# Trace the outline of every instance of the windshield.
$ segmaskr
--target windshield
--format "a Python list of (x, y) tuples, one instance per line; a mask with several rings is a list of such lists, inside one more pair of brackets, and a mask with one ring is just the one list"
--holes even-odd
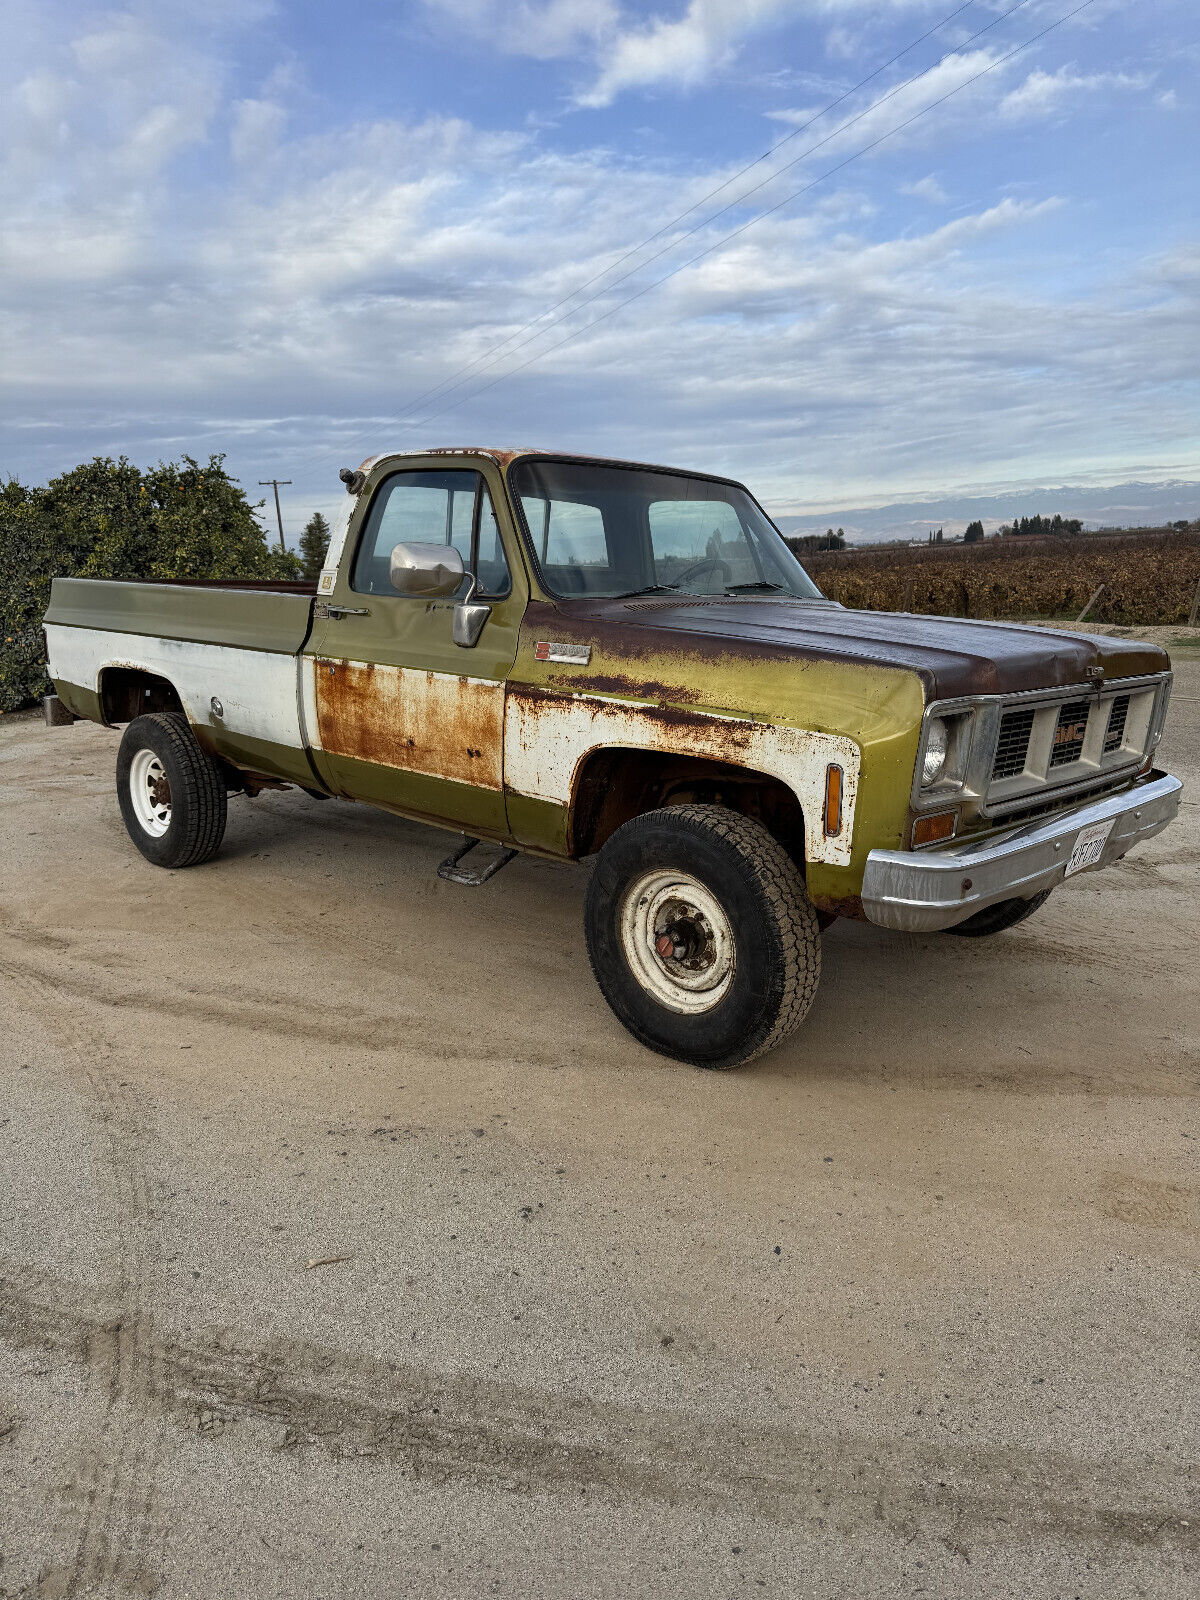
[(531, 458), (513, 463), (509, 480), (521, 506), (544, 582), (555, 595), (613, 597), (668, 589), (692, 595), (779, 593), (806, 599), (823, 598), (775, 528), (743, 488), (687, 475), (647, 469)]

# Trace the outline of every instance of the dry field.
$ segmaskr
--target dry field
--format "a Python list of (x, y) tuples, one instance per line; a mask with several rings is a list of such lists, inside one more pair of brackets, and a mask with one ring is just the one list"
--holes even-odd
[(1104, 587), (1088, 618), (1097, 624), (1184, 624), (1200, 583), (1200, 529), (1183, 532), (1165, 530), (1119, 536), (989, 539), (974, 545), (872, 547), (801, 556), (806, 567), (827, 596), (855, 608), (983, 618), (1077, 617), (1099, 586)]

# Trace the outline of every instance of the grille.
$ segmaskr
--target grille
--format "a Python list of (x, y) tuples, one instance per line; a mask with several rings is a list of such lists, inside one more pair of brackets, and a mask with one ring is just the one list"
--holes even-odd
[(1032, 708), (1007, 711), (1002, 717), (998, 743), (992, 774), (994, 781), (1018, 775), (1024, 770), (1035, 713)]
[(1115, 752), (1123, 745), (1130, 700), (1129, 695), (1120, 695), (1111, 704), (1109, 718), (1103, 747), (1105, 754)]
[[(1004, 825), (1021, 823), (1039, 818), (1061, 810), (1063, 803), (1061, 798), (1031, 798), (1028, 804), (1020, 805), (1007, 804), (1003, 808)], [(1123, 773), (1087, 786), (1087, 796), (1089, 800), (1101, 798), (1128, 786), (1131, 780), (1127, 768)]]
[(1064, 704), (1059, 711), (1049, 766), (1053, 768), (1073, 763), (1081, 757), (1092, 702), (1086, 698)]

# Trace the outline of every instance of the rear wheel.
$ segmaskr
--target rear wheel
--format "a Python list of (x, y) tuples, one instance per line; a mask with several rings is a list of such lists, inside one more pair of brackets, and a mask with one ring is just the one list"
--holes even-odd
[(155, 713), (136, 718), (124, 731), (117, 757), (117, 792), (122, 815), (131, 838), (148, 861), (167, 868), (187, 867), (207, 861), (219, 850), (227, 821), (226, 783), (216, 763), (197, 742), (184, 716), (177, 713)]
[(637, 817), (616, 831), (601, 849), (588, 889), (584, 919), (591, 963), (601, 990), (616, 1016), (640, 1042), (663, 1054), (711, 1069), (737, 1066), (774, 1046), (800, 1025), (815, 995), (821, 965), (818, 921), (796, 865), (762, 824), (717, 805), (672, 806)]
[(1012, 899), (999, 902), (983, 909), (964, 921), (945, 930), (952, 934), (969, 937), (982, 937), (1005, 931), (1021, 923), (1036, 912), (1046, 902), (1052, 890), (1045, 890), (1029, 899)]

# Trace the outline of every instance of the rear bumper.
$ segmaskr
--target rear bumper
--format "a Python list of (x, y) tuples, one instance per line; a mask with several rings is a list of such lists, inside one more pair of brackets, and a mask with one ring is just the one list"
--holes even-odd
[(1098, 861), (1084, 870), (1097, 870), (1119, 859), (1134, 845), (1162, 831), (1177, 815), (1182, 782), (1169, 774), (1155, 771), (1126, 791), (1022, 826), (999, 835), (991, 834), (974, 845), (965, 840), (933, 851), (871, 851), (866, 862), (861, 899), (867, 918), (878, 925), (906, 931), (934, 931), (953, 926), (986, 907), (1011, 898), (1029, 898), (1063, 881), (1076, 838), (1083, 827), (1111, 820), (1113, 825)]

